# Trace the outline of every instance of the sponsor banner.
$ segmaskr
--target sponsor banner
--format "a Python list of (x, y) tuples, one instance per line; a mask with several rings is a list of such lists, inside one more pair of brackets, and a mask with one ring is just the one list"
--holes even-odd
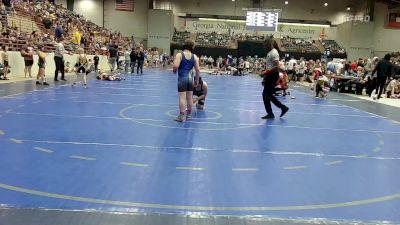
[(325, 28), (321, 27), (306, 26), (286, 25), (279, 24), (276, 32), (272, 31), (252, 30), (246, 29), (246, 23), (232, 22), (207, 21), (189, 20), (182, 20), (179, 26), (177, 26), (178, 30), (184, 31), (188, 31), (192, 33), (208, 33), (212, 32), (227, 33), (235, 34), (240, 33), (255, 34), (264, 35), (264, 34), (268, 35), (272, 34), (276, 38), (287, 36), (295, 38), (318, 39), (322, 37), (325, 39), (336, 39), (336, 27), (329, 27)]

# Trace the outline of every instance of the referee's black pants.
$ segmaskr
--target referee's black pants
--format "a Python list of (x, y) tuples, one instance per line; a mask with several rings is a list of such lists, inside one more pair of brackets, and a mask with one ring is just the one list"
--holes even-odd
[(271, 106), (271, 102), (277, 107), (281, 109), (285, 106), (276, 98), (275, 93), (275, 88), (273, 85), (269, 85), (265, 84), (262, 96), (263, 96), (263, 100), (266, 112), (267, 112), (267, 115), (274, 115)]
[(63, 80), (65, 79), (64, 62), (64, 61), (62, 57), (55, 56), (54, 59), (56, 68), (55, 70), (55, 74), (54, 79), (55, 81), (58, 80), (58, 73), (61, 72), (61, 79)]

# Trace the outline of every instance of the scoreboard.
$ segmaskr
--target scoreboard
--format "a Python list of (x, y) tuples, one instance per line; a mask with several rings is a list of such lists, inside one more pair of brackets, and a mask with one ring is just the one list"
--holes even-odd
[(258, 11), (247, 11), (246, 22), (246, 29), (250, 30), (254, 30), (267, 31), (277, 32), (278, 24), (278, 19), (279, 15), (278, 12)]

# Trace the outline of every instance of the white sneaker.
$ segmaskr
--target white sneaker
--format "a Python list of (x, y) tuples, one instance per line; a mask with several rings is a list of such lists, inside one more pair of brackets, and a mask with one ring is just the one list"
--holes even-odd
[(175, 118), (175, 121), (180, 122), (184, 122), (185, 120), (185, 115), (183, 114), (181, 114), (176, 117), (178, 118)]

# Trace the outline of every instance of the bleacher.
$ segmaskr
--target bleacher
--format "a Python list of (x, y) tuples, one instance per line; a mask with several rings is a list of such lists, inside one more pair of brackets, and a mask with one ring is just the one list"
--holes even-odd
[[(73, 43), (73, 29), (79, 29), (83, 38), (80, 40), (87, 40), (83, 45), (87, 53), (92, 53), (112, 38), (118, 42), (121, 49), (128, 40), (124, 39), (120, 34), (103, 28), (87, 20), (82, 16), (68, 10), (60, 5), (54, 5), (50, 3), (41, 1), (32, 2), (18, 1), (14, 2), (14, 8), (6, 11), (0, 9), (0, 14), (2, 31), (0, 39), (2, 45), (8, 45), (10, 51), (18, 51), (29, 41), (35, 46), (41, 44), (45, 47), (45, 51), (49, 52), (54, 51), (54, 34), (55, 24), (61, 24), (64, 31), (65, 40), (64, 45), (70, 52), (75, 50), (79, 47)], [(95, 45), (99, 42), (99, 46)]]
[(190, 38), (191, 34), (190, 32), (185, 31), (181, 32), (179, 31), (175, 31), (172, 38), (172, 42), (175, 43), (181, 43), (185, 41), (186, 39)]
[(233, 36), (234, 40), (239, 41), (261, 41), (265, 40), (266, 36), (264, 35), (259, 35), (243, 33), (238, 33)]
[(211, 32), (213, 33), (198, 33), (196, 39), (196, 45), (200, 46), (213, 47), (222, 47), (226, 48), (230, 47), (230, 45), (232, 37), (227, 34), (223, 34), (215, 32)]
[(327, 52), (328, 49), (332, 54), (344, 54), (346, 53), (345, 49), (340, 46), (336, 41), (332, 40), (324, 40), (323, 39), (322, 44)]
[[(236, 49), (238, 46), (238, 42), (242, 41), (257, 42), (261, 42), (266, 39), (267, 35), (250, 34), (240, 33), (230, 35), (226, 33), (219, 33), (215, 32), (209, 33), (192, 33), (185, 31), (182, 32), (176, 31), (173, 36), (172, 42), (175, 44), (183, 43), (184, 39), (195, 37), (196, 44), (197, 46), (213, 48), (227, 48)], [(325, 49), (330, 49), (332, 54), (344, 54), (347, 52), (333, 40), (326, 40), (322, 41), (309, 39), (295, 38), (287, 36), (279, 39), (275, 39), (281, 52), (293, 53), (302, 54), (309, 54), (313, 55), (323, 54)]]
[(285, 51), (290, 52), (312, 53), (320, 53), (320, 51), (315, 44), (315, 41), (313, 40), (303, 39), (297, 38), (285, 37), (281, 39), (282, 47), (283, 47)]

